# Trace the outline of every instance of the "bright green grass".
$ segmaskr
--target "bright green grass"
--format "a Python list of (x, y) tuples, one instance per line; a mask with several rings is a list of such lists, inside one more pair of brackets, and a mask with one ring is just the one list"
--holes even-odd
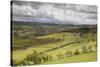
[(96, 52), (92, 52), (92, 53), (85, 54), (73, 56), (71, 57), (66, 57), (61, 59), (45, 62), (47, 63), (42, 63), (45, 64), (54, 64), (57, 63), (55, 64), (66, 63), (71, 63), (76, 62), (74, 63), (79, 62), (85, 62), (96, 61), (97, 60), (97, 56)]
[(64, 41), (70, 42), (74, 41), (78, 39), (83, 39), (79, 36), (74, 35), (71, 33), (54, 33), (56, 34), (52, 34), (43, 36), (37, 37), (40, 38), (52, 38), (59, 39), (57, 38), (64, 39), (66, 40)]
[(34, 48), (30, 47), (32, 48), (28, 48), (24, 50), (19, 50), (13, 51), (13, 57), (11, 57), (15, 60), (17, 61), (15, 62), (18, 62), (24, 59), (28, 54), (32, 54), (35, 49), (37, 52), (41, 52), (47, 50), (49, 48)]
[[(58, 38), (62, 39), (66, 39), (62, 42), (52, 43), (44, 45), (42, 45), (42, 44), (36, 47), (30, 47), (24, 50), (19, 50), (13, 51), (13, 59), (17, 61), (18, 62), (24, 59), (27, 55), (32, 53), (34, 49), (35, 50), (38, 52), (41, 52), (49, 49), (63, 45), (77, 40), (82, 40), (84, 39), (79, 36), (74, 35), (71, 33), (55, 33), (57, 34), (52, 34), (39, 37), (37, 38), (57, 38), (58, 40)], [(56, 57), (56, 54), (61, 53), (65, 53), (65, 51), (70, 50), (72, 51), (79, 48), (81, 45), (94, 45), (97, 43), (95, 41), (91, 42), (85, 42), (79, 43), (75, 44), (77, 43), (69, 45), (59, 49), (52, 51), (51, 51), (46, 54), (51, 55), (54, 57)]]
[[(56, 55), (60, 53), (65, 54), (66, 51), (70, 51), (74, 52), (76, 49), (81, 50), (80, 48), (82, 47), (80, 46), (87, 45), (89, 46), (90, 45), (94, 46), (96, 44), (95, 40), (94, 42), (84, 43), (77, 43), (66, 46), (62, 48), (56, 49), (58, 50), (51, 51), (45, 54), (52, 55), (53, 55), (54, 58), (56, 58)], [(91, 48), (94, 50), (95, 52), (95, 48)]]
[[(53, 43), (51, 44), (41, 45), (33, 48), (33, 47), (28, 48), (24, 50), (19, 50), (13, 51), (13, 59), (17, 60), (15, 61), (20, 61), (24, 59), (27, 55), (32, 53), (34, 49), (35, 50), (39, 52), (43, 52), (42, 51), (56, 47), (69, 43), (69, 42), (73, 40), (70, 39), (74, 38), (73, 39), (79, 38), (75, 36), (70, 33), (56, 33), (57, 34), (52, 34), (44, 36), (42, 36), (42, 38), (62, 38), (67, 39), (65, 41), (61, 42)], [(20, 43), (20, 46), (22, 44), (23, 40), (22, 41), (17, 39), (15, 39), (16, 41), (12, 44), (19, 43)], [(64, 34), (67, 36), (62, 37)], [(25, 43), (27, 41), (26, 39)], [(17, 46), (17, 45), (16, 44), (16, 46)], [(40, 37), (40, 38), (41, 38), (41, 37)]]

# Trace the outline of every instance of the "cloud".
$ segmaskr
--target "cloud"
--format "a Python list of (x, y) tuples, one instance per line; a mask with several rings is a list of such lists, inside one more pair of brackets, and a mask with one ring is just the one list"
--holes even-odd
[[(22, 1), (19, 3), (18, 1), (14, 1), (13, 5), (12, 6), (13, 19), (18, 19), (16, 20), (28, 17), (35, 18), (46, 18), (44, 19), (48, 18), (57, 20), (62, 21), (63, 21), (62, 23), (72, 22), (74, 24), (96, 24), (97, 22), (97, 7), (94, 5), (82, 5), (76, 4), (78, 5), (72, 4), (65, 4), (51, 3), (35, 2), (28, 2)], [(59, 23), (58, 21), (57, 23)]]
[(36, 14), (37, 10), (32, 8), (33, 7), (25, 5), (23, 6), (13, 5), (12, 8), (13, 6), (12, 11), (14, 16), (32, 16)]

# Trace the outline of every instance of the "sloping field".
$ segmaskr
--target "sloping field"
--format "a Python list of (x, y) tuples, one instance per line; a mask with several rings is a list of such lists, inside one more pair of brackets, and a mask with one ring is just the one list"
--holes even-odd
[(96, 61), (97, 60), (96, 56), (97, 56), (96, 52), (92, 52), (92, 53), (85, 54), (73, 56), (71, 57), (67, 57), (60, 59), (52, 61), (50, 61), (42, 64), (54, 64), (57, 63), (55, 64), (66, 63), (71, 63), (76, 62), (74, 63), (81, 62), (87, 62)]
[[(23, 50), (19, 50), (13, 51), (13, 59), (17, 61), (18, 62), (22, 60), (28, 55), (30, 54), (35, 50), (38, 52), (44, 52), (53, 48), (62, 46), (63, 45), (73, 42), (78, 42), (80, 43), (75, 43), (67, 45), (61, 48), (58, 48), (54, 50), (52, 50), (48, 52), (46, 52), (46, 54), (51, 55), (54, 57), (52, 58), (56, 58), (56, 56), (58, 53), (62, 53), (63, 54), (68, 50), (75, 51), (73, 50), (78, 49), (81, 47), (79, 46), (86, 45), (90, 45), (95, 46), (96, 45), (96, 41), (89, 41), (89, 42), (85, 40), (89, 40), (87, 38), (83, 38), (77, 35), (75, 35), (71, 33), (54, 33), (56, 34), (51, 34), (39, 37), (36, 38), (42, 38), (40, 39), (45, 38), (47, 38), (60, 39), (64, 41), (54, 43), (50, 43), (49, 45), (49, 43), (44, 45), (42, 44), (35, 47), (28, 47), (27, 49)], [(67, 60), (66, 58), (65, 61), (61, 61), (61, 63), (65, 62), (70, 62), (72, 60), (68, 59), (70, 60), (68, 61)], [(96, 53), (93, 53), (94, 57), (96, 58), (96, 55), (94, 55)], [(91, 54), (88, 55), (87, 53), (88, 58), (90, 55)], [(56, 63), (56, 61), (53, 62)], [(84, 56), (86, 55), (81, 55)], [(95, 49), (94, 47), (93, 49)], [(73, 60), (75, 60), (74, 58)]]

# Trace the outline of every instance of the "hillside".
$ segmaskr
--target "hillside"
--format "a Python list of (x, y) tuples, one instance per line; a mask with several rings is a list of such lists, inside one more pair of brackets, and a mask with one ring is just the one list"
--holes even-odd
[[(18, 22), (14, 21), (12, 25), (12, 58), (13, 65), (25, 65), (30, 64), (28, 65), (38, 64), (61, 63), (77, 62), (82, 61), (82, 62), (87, 61), (96, 61), (96, 43), (97, 37), (96, 39), (97, 34), (96, 25), (76, 25), (66, 24), (68, 25), (58, 24), (42, 23), (42, 24), (39, 22), (32, 23), (34, 22)], [(86, 59), (82, 60), (82, 56), (83, 58), (87, 58), (89, 59)], [(91, 58), (89, 58), (88, 57), (91, 55), (92, 55)], [(73, 57), (72, 58), (72, 59), (69, 58)], [(76, 60), (75, 58), (76, 56)], [(78, 58), (79, 57), (81, 58)], [(92, 58), (94, 59), (91, 59)]]
[(52, 61), (48, 61), (48, 62), (42, 64), (54, 64), (57, 63), (55, 64), (68, 63), (74, 63), (87, 62), (93, 62), (98, 60), (96, 59), (98, 58), (94, 57), (98, 55), (94, 52), (92, 53), (85, 54), (83, 55), (79, 55), (71, 57), (67, 57), (60, 59)]
[[(51, 38), (56, 39), (60, 39), (63, 41), (59, 42), (60, 41), (56, 42), (50, 43), (44, 45), (42, 42), (40, 45), (34, 47), (30, 46), (32, 47), (28, 47), (25, 49), (13, 51), (13, 59), (17, 61), (16, 62), (22, 61), (23, 59), (27, 57), (27, 55), (28, 55), (32, 54), (34, 50), (38, 52), (39, 53), (43, 52), (41, 53), (47, 53), (45, 54), (50, 55), (54, 58), (57, 58), (57, 54), (62, 53), (60, 54), (65, 54), (66, 51), (76, 51), (74, 50), (79, 49), (80, 51), (80, 47), (85, 45), (88, 46), (92, 46), (93, 51), (97, 51), (96, 50), (96, 46), (95, 48), (96, 43), (95, 39), (96, 41), (95, 34), (94, 37), (91, 37), (92, 34), (91, 33), (89, 34), (88, 32), (87, 36), (89, 37), (82, 38), (84, 37), (80, 37), (78, 34), (77, 36), (71, 33), (54, 33), (56, 34), (51, 34), (43, 36), (39, 36), (35, 38), (37, 38), (40, 39), (38, 38), (43, 39), (41, 38), (45, 39), (48, 38), (49, 39), (53, 39)], [(73, 42), (75, 41), (76, 43), (71, 44), (67, 45), (64, 44), (67, 44)], [(32, 44), (35, 45), (33, 44), (37, 44), (37, 42), (33, 42)], [(19, 42), (20, 46), (21, 45), (19, 41), (15, 41), (18, 42)], [(51, 49), (56, 48), (55, 50), (53, 50)], [(89, 59), (85, 60), (83, 61), (89, 61), (87, 60)], [(60, 46), (64, 46), (62, 45), (66, 45), (63, 47)], [(67, 60), (68, 59), (66, 59), (65, 64)], [(60, 47), (62, 48), (59, 48), (56, 47)], [(95, 54), (94, 57), (96, 58)], [(47, 41), (45, 40), (44, 40), (45, 42)], [(88, 53), (87, 56), (89, 56)], [(52, 61), (55, 62), (57, 61)], [(50, 42), (52, 42), (51, 40)], [(93, 52), (95, 53), (97, 52)], [(49, 63), (48, 61), (47, 63)], [(80, 60), (81, 62), (81, 59)]]

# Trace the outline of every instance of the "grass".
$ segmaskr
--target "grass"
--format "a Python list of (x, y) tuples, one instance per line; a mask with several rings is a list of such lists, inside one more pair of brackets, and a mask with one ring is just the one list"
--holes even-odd
[(54, 64), (57, 63), (55, 64), (66, 63), (71, 63), (76, 62), (74, 63), (79, 62), (85, 62), (96, 61), (97, 60), (96, 56), (97, 56), (96, 52), (91, 52), (93, 53), (83, 54), (70, 57), (66, 57), (61, 59), (50, 61), (42, 64)]
[[(85, 42), (87, 41), (83, 42), (82, 43), (82, 39), (84, 41), (84, 39), (87, 40), (85, 39), (87, 38), (83, 38), (79, 36), (74, 35), (71, 33), (54, 33), (56, 34), (51, 34), (43, 36), (37, 37), (38, 38), (51, 38), (60, 39), (64, 39), (64, 41), (55, 43), (49, 43), (45, 45), (42, 44), (38, 46), (34, 47), (28, 47), (27, 49), (23, 50), (19, 50), (13, 51), (13, 59), (17, 61), (18, 62), (24, 59), (25, 57), (33, 52), (33, 50), (36, 50), (38, 52), (42, 52), (49, 49), (63, 45), (74, 41), (81, 41), (81, 43), (79, 43), (71, 44), (62, 48), (52, 51), (46, 53), (46, 54), (51, 55), (55, 58), (56, 58), (56, 54), (61, 53), (65, 53), (65, 51), (70, 50), (72, 51), (79, 48), (80, 46), (85, 45), (96, 45), (96, 41)], [(96, 57), (96, 53), (90, 53), (88, 54), (81, 55), (75, 56), (71, 57), (73, 58), (69, 57), (71, 58), (66, 58), (58, 61), (54, 60), (56, 61), (47, 62), (46, 64), (53, 63), (63, 63), (67, 62), (65, 63), (70, 62), (78, 62), (91, 60), (90, 61), (94, 60), (93, 61), (97, 59), (95, 59)], [(87, 56), (88, 60), (87, 59), (82, 59), (83, 58), (81, 57), (86, 58)], [(15, 43), (17, 43), (18, 41), (17, 39)], [(93, 58), (92, 60), (90, 57), (90, 56)], [(18, 42), (20, 43), (22, 43), (22, 42)], [(81, 58), (78, 58), (79, 57)]]
[[(88, 45), (86, 44), (91, 45), (95, 45), (96, 44), (95, 40), (94, 42), (86, 43), (78, 43), (69, 45), (59, 49), (49, 52), (47, 54), (55, 56), (53, 57), (56, 58), (56, 56), (58, 53), (62, 53), (63, 54), (67, 51), (72, 51), (72, 52), (77, 49), (81, 50), (80, 49), (80, 47), (84, 45)], [(94, 47), (93, 49), (95, 49)]]
[(36, 52), (41, 52), (48, 49), (48, 48), (43, 49), (45, 48), (37, 48), (39, 47), (35, 48), (31, 47), (29, 48), (28, 48), (24, 50), (19, 50), (13, 51), (13, 52), (12, 56), (13, 54), (12, 58), (16, 60), (18, 62), (22, 60), (29, 54), (33, 53), (34, 50), (38, 51)]
[[(18, 61), (23, 60), (27, 55), (32, 53), (34, 49), (35, 50), (39, 52), (41, 52), (48, 49), (55, 47), (60, 46), (64, 44), (70, 42), (66, 40), (62, 42), (59, 42), (50, 44), (42, 45), (42, 44), (39, 46), (35, 47), (31, 47), (24, 50), (19, 50), (13, 51), (13, 59), (17, 60)], [(65, 40), (66, 38), (67, 40), (67, 37), (71, 36), (69, 37), (73, 37), (72, 34), (68, 33), (58, 33), (56, 34), (52, 34), (40, 37), (37, 38), (61, 38), (63, 37), (61, 36), (65, 34), (66, 36)], [(23, 45), (23, 41), (25, 40), (20, 41), (22, 40), (14, 39), (14, 41), (13, 45), (14, 43), (17, 47), (19, 44), (17, 46), (16, 43), (20, 43), (20, 46), (22, 43)], [(25, 42), (30, 41), (26, 39)], [(58, 36), (59, 36), (60, 37), (58, 37)], [(75, 38), (76, 38), (76, 37), (75, 36)], [(70, 38), (70, 39), (71, 39), (72, 38)]]

